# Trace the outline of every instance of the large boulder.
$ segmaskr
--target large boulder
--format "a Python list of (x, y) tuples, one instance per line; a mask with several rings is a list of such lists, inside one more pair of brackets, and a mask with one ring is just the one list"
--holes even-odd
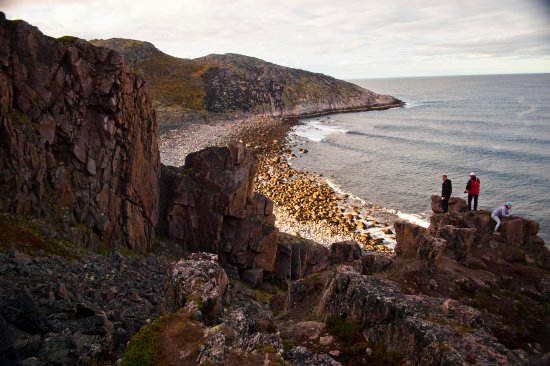
[(277, 284), (284, 286), (288, 280), (298, 280), (310, 274), (320, 272), (326, 270), (331, 263), (330, 254), (330, 250), (326, 247), (312, 241), (290, 235), (282, 232), (279, 237), (276, 260), (275, 271), (272, 275), (271, 280)]
[(191, 306), (193, 310), (198, 310), (206, 323), (214, 323), (218, 321), (223, 314), (223, 298), (226, 292), (228, 284), (228, 279), (226, 273), (217, 262), (217, 257), (211, 253), (193, 253), (186, 259), (179, 260), (169, 269), (167, 286), (165, 300), (165, 308), (166, 312), (173, 312), (185, 306)]
[(331, 258), (331, 264), (345, 263), (349, 263), (354, 261), (360, 259), (362, 254), (360, 246), (356, 242), (352, 241), (344, 241), (342, 242), (333, 243), (330, 247)]
[(396, 245), (394, 250), (396, 254), (405, 258), (416, 258), (421, 240), (426, 234), (426, 229), (422, 227), (404, 220), (397, 220), (394, 225), (396, 236)]
[(277, 248), (278, 229), (274, 227), (273, 202), (262, 195), (255, 193), (253, 181), (257, 166), (257, 160), (252, 150), (238, 144), (227, 147), (211, 147), (188, 155), (184, 166), (180, 168), (163, 167), (163, 180), (172, 183), (163, 188), (162, 200), (166, 205), (163, 215), (166, 221), (165, 227), (170, 238), (179, 241), (187, 250), (208, 252), (217, 254), (220, 262), (224, 266), (230, 265), (240, 269), (259, 268), (267, 272), (274, 272)]
[(363, 331), (363, 336), (371, 342), (383, 342), (390, 350), (404, 354), (411, 364), (434, 365), (467, 365), (472, 363), (488, 365), (500, 365), (519, 364), (516, 356), (494, 338), (486, 329), (480, 319), (479, 311), (449, 299), (435, 298), (419, 295), (404, 295), (394, 283), (357, 273), (351, 267), (341, 266), (327, 283), (316, 312), (319, 317), (324, 320), (338, 316), (346, 322), (353, 323), (367, 324)]
[[(468, 207), (467, 202), (463, 199), (456, 197), (451, 197), (449, 200), (448, 211), (449, 213), (462, 212), (466, 212)], [(443, 213), (443, 209), (441, 205), (441, 196), (437, 195), (431, 195), (431, 208), (434, 213)]]
[(19, 215), (39, 215), (53, 218), (54, 214), (65, 212), (69, 222), (98, 239), (91, 241), (80, 234), (72, 238), (87, 243), (99, 243), (99, 239), (110, 245), (124, 245), (144, 253), (150, 249), (158, 219), (160, 161), (156, 132), (157, 122), (144, 80), (131, 72), (117, 52), (104, 48), (98, 48), (83, 40), (68, 38), (60, 40), (45, 36), (36, 28), (22, 21), (0, 20), (0, 27), (0, 172), (0, 209)]

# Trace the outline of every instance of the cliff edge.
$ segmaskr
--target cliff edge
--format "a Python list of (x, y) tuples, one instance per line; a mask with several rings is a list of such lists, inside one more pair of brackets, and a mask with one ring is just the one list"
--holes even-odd
[(96, 47), (85, 41), (70, 37), (55, 39), (45, 36), (36, 28), (23, 21), (0, 20), (0, 206), (2, 211), (19, 215), (32, 215), (53, 218), (70, 233), (74, 242), (98, 247), (100, 239), (114, 246), (127, 246), (143, 253), (147, 252), (152, 243), (158, 218), (160, 163), (156, 132), (157, 124), (155, 114), (143, 79), (133, 73), (124, 63), (120, 54), (109, 49)]

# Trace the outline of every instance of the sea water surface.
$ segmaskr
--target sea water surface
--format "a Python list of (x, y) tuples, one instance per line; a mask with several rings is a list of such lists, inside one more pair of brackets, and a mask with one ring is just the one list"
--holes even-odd
[(542, 236), (548, 245), (550, 238), (550, 74), (527, 74), (523, 75), (494, 75), (352, 80), (356, 84), (381, 94), (390, 94), (406, 102), (406, 107), (387, 110), (340, 114), (304, 120), (294, 130), (294, 137), (309, 153), (299, 154), (292, 165), (299, 169), (320, 173), (341, 190), (371, 202), (425, 219), (430, 214), (430, 195), (441, 193), (441, 174), (446, 174), (453, 182), (453, 196), (467, 198), (463, 192), (470, 172), (475, 172), (482, 182), (478, 208), (492, 210), (507, 201), (513, 201), (512, 213), (540, 221)]

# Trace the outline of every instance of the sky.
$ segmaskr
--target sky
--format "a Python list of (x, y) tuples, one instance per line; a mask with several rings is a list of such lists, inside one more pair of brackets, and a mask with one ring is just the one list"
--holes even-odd
[(22, 19), (38, 27), (43, 33), (55, 37), (71, 35), (86, 39), (127, 38), (148, 41), (164, 52), (177, 57), (194, 58), (213, 53), (237, 53), (256, 57), (278, 64), (326, 74), (343, 79), (453, 75), (528, 73), (550, 73), (550, 0), (251, 0), (162, 0), (152, 1), (130, 0), (0, 0), (0, 10), (6, 13), (7, 19)]

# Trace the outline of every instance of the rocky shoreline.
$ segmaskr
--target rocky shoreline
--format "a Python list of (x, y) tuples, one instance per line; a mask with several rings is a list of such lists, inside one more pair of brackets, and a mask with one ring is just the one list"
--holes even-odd
[(359, 242), (365, 250), (385, 252), (390, 253), (395, 243), (395, 237), (391, 222), (397, 219), (397, 215), (375, 204), (361, 202), (346, 194), (337, 192), (323, 177), (313, 172), (303, 172), (292, 168), (291, 163), (296, 154), (308, 153), (292, 142), (289, 135), (293, 127), (301, 122), (297, 119), (285, 119), (257, 116), (240, 119), (215, 119), (205, 124), (193, 122), (181, 123), (179, 127), (162, 133), (159, 138), (161, 161), (165, 164), (179, 166), (185, 164), (185, 158), (190, 152), (210, 146), (224, 146), (231, 143), (242, 143), (246, 146), (255, 150), (259, 159), (259, 165), (255, 189), (274, 201), (278, 227), (284, 232), (292, 233), (314, 241), (328, 245), (336, 241), (351, 240)]
[[(476, 365), (549, 364), (550, 253), (539, 236), (539, 223), (514, 216), (503, 220), (501, 235), (495, 235), (489, 211), (466, 212), (466, 203), (457, 197), (450, 201), (449, 213), (439, 214), (438, 196), (431, 197), (434, 204), (429, 229), (403, 221), (394, 222), (396, 246), (393, 255), (375, 231), (393, 235), (393, 229), (375, 216), (386, 212), (375, 206), (359, 207), (350, 196), (337, 192), (321, 175), (292, 169), (292, 158), (308, 152), (289, 143), (288, 134), (298, 120), (262, 117), (214, 119), (205, 127), (191, 123), (160, 141), (179, 167), (161, 165), (157, 139), (157, 122), (145, 81), (131, 72), (117, 53), (68, 36), (56, 41), (21, 21), (6, 21), (0, 11), (1, 70), (0, 139), (0, 301), (0, 363), (7, 366), (136, 365), (294, 365), (298, 366), (379, 365)], [(230, 71), (211, 75), (222, 89), (238, 87)], [(275, 225), (274, 201), (282, 230), (297, 234), (280, 233)], [(298, 106), (299, 110), (322, 110), (314, 106)], [(207, 147), (215, 142), (226, 147)]]

